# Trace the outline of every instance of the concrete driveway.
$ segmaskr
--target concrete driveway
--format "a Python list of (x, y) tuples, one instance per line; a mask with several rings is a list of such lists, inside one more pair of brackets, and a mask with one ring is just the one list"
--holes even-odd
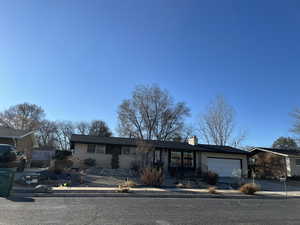
[[(284, 191), (284, 183), (276, 180), (264, 180), (256, 179), (255, 182), (257, 184), (261, 187), (261, 190), (268, 191), (276, 191), (276, 192), (280, 191)], [(300, 192), (300, 181), (287, 181), (287, 191), (291, 191), (296, 192), (294, 191)], [(252, 183), (252, 180), (250, 179), (247, 181), (250, 183)]]
[[(263, 191), (272, 191), (277, 192), (284, 191), (284, 183), (279, 181), (280, 180), (269, 180), (259, 179), (255, 179), (255, 183), (259, 185)], [(231, 186), (239, 183), (240, 179), (236, 178), (220, 178), (219, 181), (220, 187), (225, 186)], [(300, 181), (287, 181), (287, 191), (300, 192)], [(252, 179), (245, 179), (247, 180), (243, 180), (243, 182), (247, 183), (251, 183), (253, 182)]]

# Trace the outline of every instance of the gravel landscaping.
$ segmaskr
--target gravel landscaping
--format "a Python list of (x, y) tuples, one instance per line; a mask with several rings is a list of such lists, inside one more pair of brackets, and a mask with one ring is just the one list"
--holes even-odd
[[(129, 169), (116, 169), (98, 168), (94, 167), (86, 170), (84, 178), (85, 183), (79, 186), (102, 187), (114, 187), (125, 182), (127, 179), (132, 181), (138, 186), (143, 186), (138, 176), (137, 176)], [(210, 186), (203, 182), (199, 179), (187, 178), (186, 179), (182, 178), (175, 178), (170, 176), (166, 176), (164, 180), (163, 187), (168, 187), (172, 188), (176, 187), (183, 188), (207, 188)]]
[(140, 185), (138, 178), (133, 174), (131, 170), (127, 169), (116, 169), (98, 168), (94, 167), (86, 170), (84, 174), (85, 174), (84, 179), (85, 183), (79, 186), (101, 187), (115, 187), (123, 183), (127, 180), (129, 180), (133, 181), (136, 185)]

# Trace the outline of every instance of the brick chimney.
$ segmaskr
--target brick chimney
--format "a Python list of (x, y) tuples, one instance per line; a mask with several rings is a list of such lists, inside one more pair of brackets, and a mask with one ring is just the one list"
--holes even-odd
[(198, 138), (196, 136), (192, 136), (192, 137), (188, 139), (188, 144), (193, 145), (197, 145), (198, 143)]

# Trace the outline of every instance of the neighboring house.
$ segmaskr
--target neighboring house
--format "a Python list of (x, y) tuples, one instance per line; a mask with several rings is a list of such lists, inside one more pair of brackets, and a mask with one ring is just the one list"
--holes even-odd
[(31, 160), (31, 155), (33, 148), (37, 146), (37, 143), (35, 137), (34, 132), (28, 132), (5, 127), (0, 127), (0, 144), (9, 144), (15, 146), (17, 151), (25, 153), (26, 157)]
[[(146, 140), (142, 142), (153, 146), (152, 158), (153, 162), (163, 162), (163, 167), (165, 172), (169, 172), (174, 170), (179, 171), (188, 171), (204, 173), (208, 171), (213, 171), (217, 173), (222, 177), (244, 176), (248, 176), (248, 152), (243, 150), (227, 146), (206, 145), (197, 143), (197, 138), (194, 136), (186, 143), (167, 141)], [(84, 135), (77, 135), (73, 134), (71, 138), (71, 148), (73, 152), (73, 156), (75, 161), (75, 166), (80, 166), (84, 159), (91, 158), (96, 160), (97, 166), (105, 168), (130, 168), (134, 161), (139, 160), (138, 147), (141, 140), (129, 138), (109, 137), (100, 137)]]
[(279, 156), (281, 159), (283, 171), (288, 177), (299, 176), (300, 176), (300, 150), (294, 149), (279, 149), (271, 148), (259, 147), (255, 147), (250, 150), (250, 156), (257, 159), (259, 157), (263, 157), (267, 155), (267, 154), (271, 154), (275, 156)]

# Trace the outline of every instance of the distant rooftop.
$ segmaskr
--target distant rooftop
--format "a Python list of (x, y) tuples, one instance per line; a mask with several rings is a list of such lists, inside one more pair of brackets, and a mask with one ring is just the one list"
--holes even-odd
[(299, 156), (300, 154), (300, 150), (298, 149), (280, 149), (274, 148), (260, 147), (256, 147), (249, 151), (252, 152), (262, 150), (262, 151), (271, 152), (287, 155), (292, 155)]
[(12, 128), (2, 127), (0, 127), (0, 137), (3, 138), (20, 138), (30, 133), (30, 132), (25, 131), (21, 130), (17, 130)]
[[(183, 150), (187, 150), (207, 152), (216, 152), (227, 153), (244, 154), (248, 154), (249, 152), (239, 149), (228, 146), (209, 145), (203, 144), (192, 145), (183, 142), (169, 141), (148, 140), (144, 140), (144, 142), (151, 144), (156, 148), (166, 149)], [(71, 143), (104, 144), (124, 145), (131, 146), (136, 146), (141, 140), (133, 138), (110, 137), (104, 137), (85, 135), (81, 135), (73, 134), (71, 138)]]

